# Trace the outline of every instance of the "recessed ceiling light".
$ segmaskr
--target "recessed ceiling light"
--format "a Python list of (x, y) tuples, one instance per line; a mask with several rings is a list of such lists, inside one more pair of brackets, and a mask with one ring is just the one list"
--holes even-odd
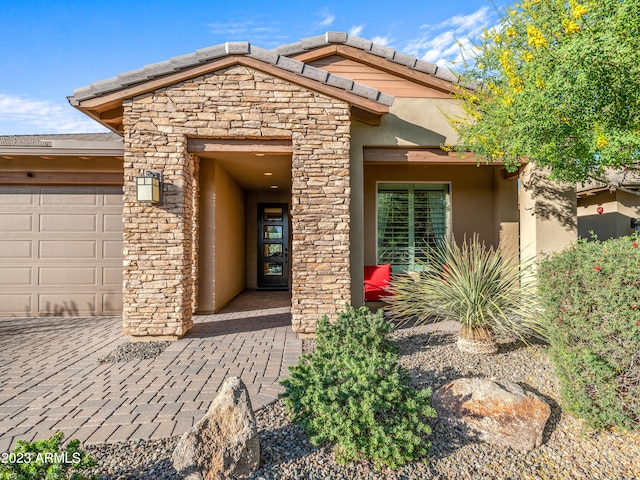
[(271, 172), (264, 172), (264, 175), (267, 176), (271, 176), (274, 174)]
[(271, 185), (271, 187), (269, 188), (273, 189), (277, 189), (279, 188), (278, 185)]
[(261, 157), (266, 155), (263, 153), (255, 153), (255, 156), (258, 156)]

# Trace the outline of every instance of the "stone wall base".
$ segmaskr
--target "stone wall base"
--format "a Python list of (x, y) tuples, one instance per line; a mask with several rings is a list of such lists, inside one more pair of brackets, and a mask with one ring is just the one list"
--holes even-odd
[(297, 338), (301, 339), (305, 339), (309, 338), (314, 339), (317, 337), (316, 333), (297, 333)]
[(156, 336), (129, 336), (129, 341), (133, 343), (149, 342), (162, 341), (176, 341), (180, 340), (183, 336), (171, 335), (160, 335)]

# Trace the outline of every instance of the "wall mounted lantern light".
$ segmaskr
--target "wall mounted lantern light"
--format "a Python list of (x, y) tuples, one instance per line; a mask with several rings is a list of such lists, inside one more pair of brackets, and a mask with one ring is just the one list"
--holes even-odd
[(162, 199), (162, 188), (163, 184), (161, 172), (145, 171), (143, 176), (136, 177), (136, 198), (138, 203), (145, 203), (160, 204)]

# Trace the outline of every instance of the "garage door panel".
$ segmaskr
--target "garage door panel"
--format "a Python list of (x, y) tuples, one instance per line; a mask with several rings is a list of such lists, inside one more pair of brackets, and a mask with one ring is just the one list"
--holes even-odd
[[(103, 259), (117, 259), (121, 260), (123, 257), (123, 240), (104, 240), (103, 243)], [(121, 269), (121, 265), (119, 268)]]
[(28, 240), (2, 240), (0, 243), (0, 259), (30, 259), (32, 256), (32, 242)]
[(68, 187), (43, 187), (41, 191), (40, 200), (40, 204), (44, 206), (56, 206), (61, 205), (66, 206), (71, 203), (77, 206), (81, 205), (88, 206), (96, 205), (98, 196), (96, 194), (95, 187), (74, 187), (72, 192)]
[(0, 266), (0, 286), (30, 286), (32, 283), (32, 267), (6, 267)]
[(123, 278), (122, 269), (121, 267), (104, 267), (102, 273), (102, 286), (115, 286), (122, 285)]
[(0, 232), (28, 232), (32, 231), (33, 219), (33, 214), (24, 213), (26, 214), (8, 214), (0, 216)]
[(58, 259), (62, 258), (75, 259), (79, 259), (96, 258), (96, 240), (66, 240), (62, 241), (46, 240), (41, 240), (39, 244), (40, 250), (39, 257), (42, 259)]
[(93, 214), (75, 214), (71, 213), (67, 214), (52, 214), (44, 213), (40, 215), (40, 232), (95, 232), (97, 223), (96, 220), (97, 215)]
[(121, 233), (123, 229), (122, 214), (105, 214), (103, 217), (103, 231), (106, 233)]
[(4, 206), (15, 205), (33, 205), (36, 195), (29, 192), (25, 192), (24, 188), (20, 187), (4, 187), (0, 193), (0, 205), (6, 205)]
[(32, 306), (33, 296), (29, 294), (22, 294), (18, 293), (14, 294), (6, 294), (0, 294), (0, 314), (7, 315), (31, 315), (33, 310)]
[(99, 310), (96, 307), (96, 298), (95, 294), (85, 293), (77, 293), (62, 291), (54, 293), (47, 293), (38, 295), (38, 310), (41, 315), (52, 316), (76, 316), (86, 314), (93, 314)]
[(121, 314), (122, 302), (122, 187), (72, 186), (0, 186), (0, 298), (0, 315), (86, 315)]
[(102, 296), (102, 309), (104, 313), (109, 314), (120, 314), (123, 309), (123, 298), (121, 294), (103, 293)]
[(120, 187), (105, 187), (105, 193), (102, 197), (103, 205), (117, 207), (118, 211), (122, 209), (123, 201), (123, 189)]
[(91, 266), (83, 267), (77, 267), (57, 266), (55, 267), (43, 267), (39, 268), (39, 284), (43, 286), (96, 286), (96, 267)]

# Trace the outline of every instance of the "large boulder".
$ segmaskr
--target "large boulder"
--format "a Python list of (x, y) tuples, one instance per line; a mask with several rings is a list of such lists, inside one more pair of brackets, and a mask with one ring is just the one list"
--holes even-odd
[(536, 395), (526, 392), (518, 385), (512, 382), (472, 378), (461, 378), (448, 383), (436, 391), (432, 397), (432, 404), (440, 418), (468, 438), (478, 439), (492, 444), (504, 446), (519, 450), (531, 450), (541, 445), (545, 426), (551, 412), (550, 406)]
[(258, 468), (260, 461), (260, 448), (257, 428), (247, 388), (239, 377), (229, 377), (223, 384), (220, 391), (204, 417), (182, 436), (172, 455), (173, 464), (177, 472), (186, 480), (205, 480), (223, 479), (248, 475)]

